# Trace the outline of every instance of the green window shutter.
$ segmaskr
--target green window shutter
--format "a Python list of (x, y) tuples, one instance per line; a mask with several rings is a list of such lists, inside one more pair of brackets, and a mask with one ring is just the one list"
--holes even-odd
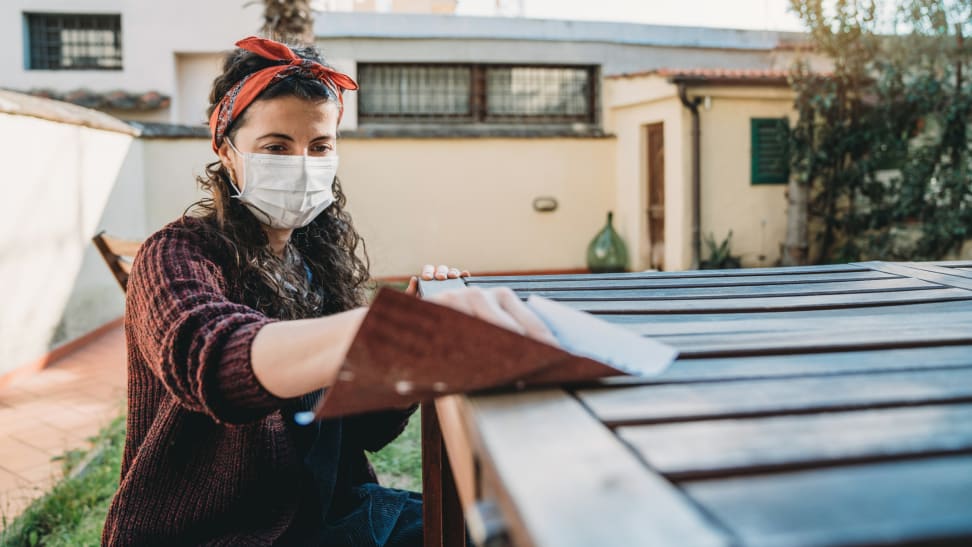
[(752, 118), (751, 123), (751, 183), (759, 184), (787, 183), (789, 174), (789, 164), (787, 156), (787, 142), (789, 131), (788, 121), (784, 118)]

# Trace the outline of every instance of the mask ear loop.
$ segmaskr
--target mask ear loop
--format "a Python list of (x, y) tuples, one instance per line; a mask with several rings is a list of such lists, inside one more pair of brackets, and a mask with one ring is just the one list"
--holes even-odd
[[(236, 192), (236, 194), (230, 197), (238, 198), (242, 195), (242, 191), (233, 179), (232, 171), (227, 168), (227, 172), (230, 183), (232, 187)], [(245, 156), (239, 151), (228, 137), (224, 139), (230, 147), (240, 158), (245, 160)], [(245, 161), (243, 163), (245, 166)]]

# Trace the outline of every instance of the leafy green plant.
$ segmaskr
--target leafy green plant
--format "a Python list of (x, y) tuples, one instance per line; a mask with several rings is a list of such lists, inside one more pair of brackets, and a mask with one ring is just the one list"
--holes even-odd
[(807, 27), (817, 52), (829, 58), (834, 68), (826, 75), (810, 71), (805, 64), (796, 66), (789, 79), (796, 94), (795, 108), (799, 116), (790, 137), (791, 195), (805, 192), (808, 223), (790, 229), (805, 231), (806, 237), (788, 237), (787, 241), (811, 243), (811, 262), (842, 262), (866, 259), (939, 259), (957, 251), (969, 237), (972, 224), (972, 153), (970, 149), (972, 110), (972, 42), (964, 38), (972, 33), (972, 0), (835, 0), (827, 9), (823, 0), (791, 0), (791, 7)]
[(700, 269), (732, 269), (741, 267), (741, 261), (740, 257), (731, 254), (731, 243), (732, 231), (730, 230), (727, 236), (720, 243), (716, 243), (714, 235), (711, 232), (704, 237), (704, 242), (708, 250), (708, 258), (700, 262)]

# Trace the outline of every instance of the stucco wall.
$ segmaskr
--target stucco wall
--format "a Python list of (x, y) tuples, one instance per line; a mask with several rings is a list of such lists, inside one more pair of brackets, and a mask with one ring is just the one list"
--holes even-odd
[[(374, 139), (348, 138), (339, 142), (340, 175), (355, 223), (366, 241), (374, 276), (402, 276), (417, 273), (426, 261), (442, 261), (480, 272), (584, 268), (587, 244), (603, 223), (604, 215), (614, 204), (613, 139)], [(205, 139), (146, 139), (144, 144), (146, 222), (149, 233), (180, 215), (200, 194), (193, 180), (214, 157)], [(534, 198), (544, 196), (556, 197), (559, 208), (550, 214), (533, 211)]]
[(140, 157), (132, 135), (0, 112), (0, 164), (4, 168), (3, 187), (6, 197), (0, 202), (0, 302), (0, 374), (37, 359), (57, 344), (76, 337), (122, 314), (123, 296), (89, 240), (102, 225), (111, 224), (119, 235), (135, 236), (144, 232), (144, 211), (137, 205), (143, 203)]
[[(262, 3), (237, 0), (195, 1), (187, 0), (170, 0), (163, 2), (148, 2), (137, 0), (5, 0), (0, 9), (0, 35), (10, 37), (7, 54), (0, 56), (0, 86), (18, 89), (50, 87), (56, 89), (71, 89), (86, 88), (96, 91), (120, 89), (131, 91), (157, 90), (165, 94), (174, 94), (175, 53), (223, 52), (242, 36), (256, 33), (261, 26)], [(123, 69), (70, 71), (26, 70), (24, 60), (24, 12), (75, 13), (102, 13), (121, 14), (122, 27)]]
[[(755, 118), (777, 118), (788, 116), (790, 120), (795, 120), (792, 92), (786, 89), (732, 88), (697, 88), (692, 93), (712, 97), (710, 110), (700, 109), (702, 137), (702, 173), (701, 228), (703, 236), (712, 233), (717, 244), (732, 230), (732, 254), (741, 256), (743, 265), (748, 267), (773, 266), (780, 258), (780, 246), (785, 239), (786, 219), (785, 184), (751, 184), (751, 136), (750, 119)], [(703, 258), (707, 255), (707, 247), (703, 244)]]
[[(613, 139), (348, 139), (340, 145), (341, 174), (355, 221), (367, 241), (375, 276), (405, 275), (419, 271), (423, 263), (434, 261), (455, 264), (478, 272), (584, 268), (587, 245), (604, 222), (604, 216), (614, 203)], [(555, 212), (543, 213), (533, 211), (533, 199), (542, 196), (554, 197), (560, 205)]]
[(651, 248), (647, 220), (648, 169), (646, 125), (662, 122), (663, 126), (665, 165), (665, 220), (664, 263), (667, 270), (686, 269), (691, 263), (691, 188), (689, 156), (685, 151), (689, 145), (687, 135), (691, 124), (678, 99), (672, 93), (672, 86), (657, 78), (640, 78), (635, 80), (610, 80), (607, 87), (609, 116), (607, 129), (617, 135), (615, 158), (617, 178), (616, 205), (619, 231), (628, 244), (632, 259), (632, 269), (647, 269), (650, 265)]
[[(710, 107), (700, 107), (701, 141), (701, 236), (712, 234), (718, 244), (732, 230), (732, 253), (741, 256), (744, 266), (772, 266), (780, 256), (780, 244), (785, 238), (786, 209), (784, 184), (751, 184), (750, 167), (751, 155), (750, 118), (790, 116), (794, 120), (792, 92), (785, 89), (750, 87), (698, 87), (688, 89), (689, 96), (710, 97)], [(622, 232), (639, 261), (632, 267), (645, 268), (649, 265), (650, 248), (647, 227), (647, 156), (646, 125), (658, 122), (664, 122), (665, 158), (665, 265), (668, 270), (690, 269), (692, 256), (691, 115), (677, 97), (677, 88), (658, 75), (607, 80), (605, 95), (607, 130), (617, 134), (616, 163), (619, 222)], [(708, 256), (707, 246), (702, 245), (702, 259)]]

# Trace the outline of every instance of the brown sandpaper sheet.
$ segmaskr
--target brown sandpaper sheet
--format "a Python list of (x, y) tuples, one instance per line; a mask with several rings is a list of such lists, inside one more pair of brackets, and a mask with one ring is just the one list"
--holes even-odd
[[(372, 304), (349, 350), (335, 382), (327, 391), (314, 411), (314, 418), (322, 419), (405, 406), (449, 394), (473, 392), (506, 386), (518, 388), (589, 381), (608, 376), (643, 372), (658, 373), (678, 354), (671, 347), (642, 339), (629, 331), (545, 300), (532, 307), (549, 326), (564, 347), (551, 346), (444, 306), (390, 289), (382, 289)], [(620, 363), (604, 364), (612, 358), (596, 346), (629, 347), (652, 343), (641, 354), (651, 353), (652, 367), (626, 366)], [(596, 336), (585, 343), (581, 331)], [(584, 356), (586, 346), (594, 352)]]

